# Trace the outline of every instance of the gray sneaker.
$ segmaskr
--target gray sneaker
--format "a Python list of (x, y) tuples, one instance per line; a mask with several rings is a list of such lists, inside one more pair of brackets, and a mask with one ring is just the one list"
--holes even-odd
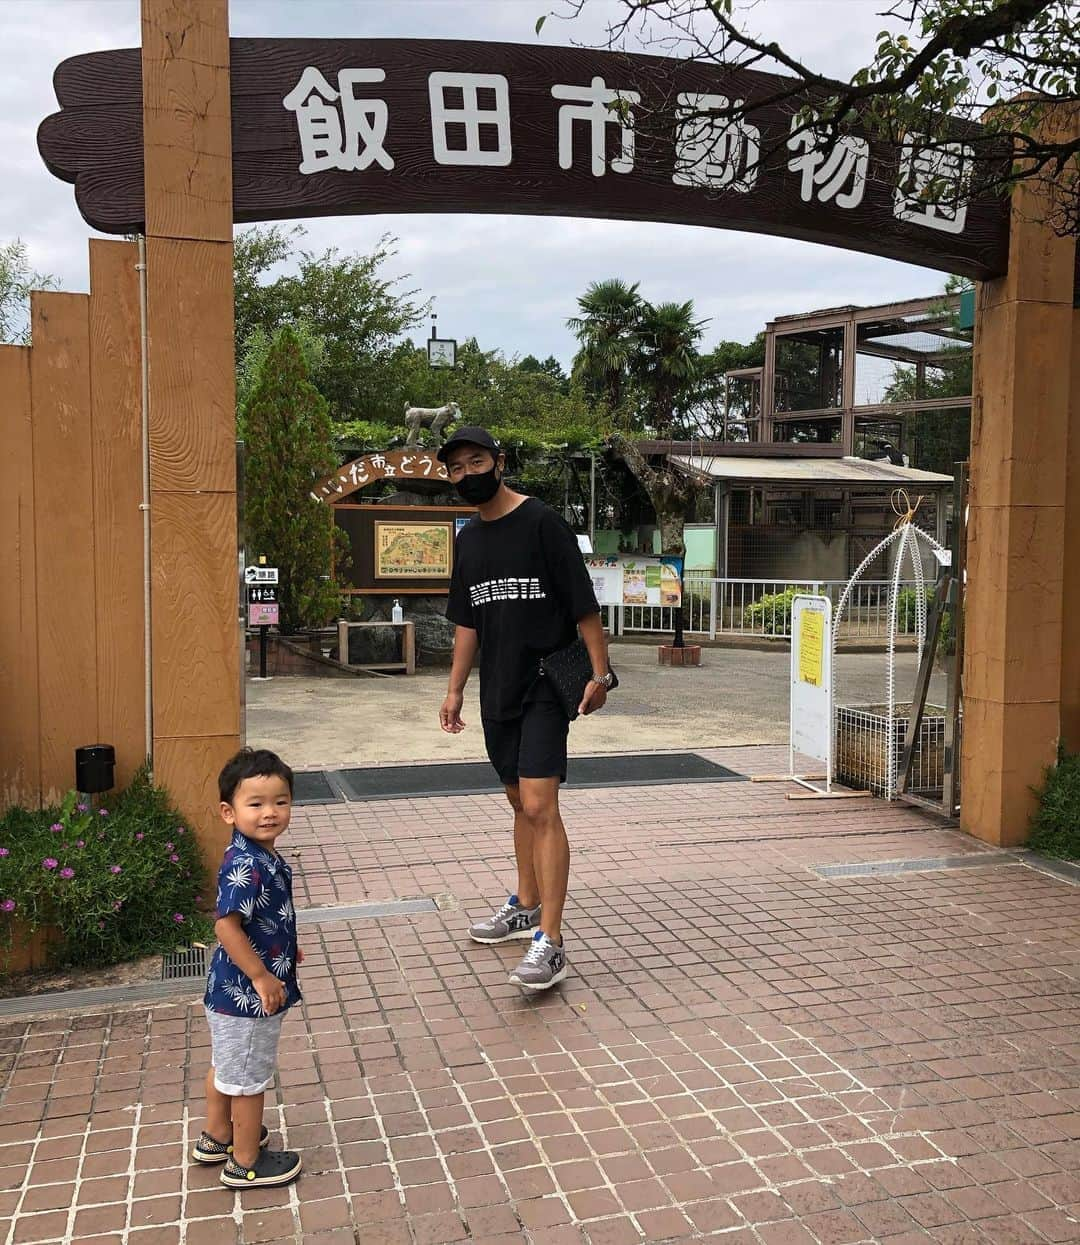
[(529, 991), (543, 991), (559, 983), (567, 976), (568, 967), (563, 945), (555, 944), (543, 931), (537, 930), (529, 948), (519, 965), (510, 975), (509, 981)]
[(469, 935), (472, 940), (483, 944), (500, 943), (506, 941), (531, 938), (534, 932), (539, 926), (541, 910), (539, 904), (534, 908), (525, 908), (520, 904), (516, 895), (511, 895), (508, 899), (493, 916), (470, 927)]

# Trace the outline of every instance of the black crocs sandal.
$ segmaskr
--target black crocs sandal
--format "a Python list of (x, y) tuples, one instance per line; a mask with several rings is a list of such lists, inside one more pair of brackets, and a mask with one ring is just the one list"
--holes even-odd
[[(207, 1132), (203, 1130), (191, 1153), (192, 1159), (198, 1163), (210, 1165), (225, 1162), (233, 1152), (233, 1143), (222, 1143), (211, 1137)], [(262, 1149), (267, 1145), (269, 1138), (269, 1131), (265, 1125), (261, 1128), (259, 1145)]]
[(229, 1156), (220, 1178), (222, 1184), (228, 1187), (239, 1188), (280, 1186), (288, 1184), (300, 1174), (302, 1163), (299, 1153), (288, 1151), (262, 1151), (252, 1168), (246, 1168), (238, 1164), (233, 1156)]

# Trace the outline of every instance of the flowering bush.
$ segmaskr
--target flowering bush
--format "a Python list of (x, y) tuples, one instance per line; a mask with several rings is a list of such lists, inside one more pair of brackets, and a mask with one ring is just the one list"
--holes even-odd
[(60, 933), (51, 955), (59, 963), (99, 966), (174, 948), (178, 941), (209, 936), (209, 922), (196, 910), (205, 873), (196, 839), (170, 804), (168, 794), (152, 785), (144, 768), (117, 799), (96, 811), (71, 792), (61, 807), (33, 812), (14, 807), (0, 818), (0, 940), (8, 946), (17, 927), (26, 933), (45, 924)]

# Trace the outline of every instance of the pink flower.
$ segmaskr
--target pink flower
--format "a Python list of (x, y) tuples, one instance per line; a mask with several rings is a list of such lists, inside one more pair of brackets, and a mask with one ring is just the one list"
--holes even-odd
[(88, 811), (89, 806), (85, 803), (78, 803), (76, 806), (77, 811), (82, 812)]
[(42, 867), (47, 870), (51, 870), (57, 868), (59, 862), (55, 859), (50, 857), (51, 858), (45, 858), (42, 862)]
[(175, 923), (181, 924), (185, 922), (185, 916), (181, 913), (173, 913), (173, 919)]
[(75, 876), (75, 871), (69, 867), (64, 867), (59, 871), (59, 876), (65, 880), (69, 880)]
[(109, 817), (109, 811), (104, 808), (99, 809), (99, 817)]
[(16, 903), (13, 899), (7, 898), (0, 905), (0, 911), (7, 913), (13, 912), (16, 907)]
[(135, 836), (135, 841), (139, 842), (143, 840), (144, 836), (144, 832), (138, 832)]
[(122, 870), (121, 866), (115, 864), (110, 867), (110, 872), (115, 875), (120, 874)]
[(200, 894), (196, 894), (194, 897), (194, 901), (198, 904), (203, 902), (203, 896)]
[(182, 826), (177, 828), (177, 835), (184, 835), (186, 832), (186, 828)]
[(172, 863), (179, 863), (179, 857), (176, 853), (172, 853), (169, 858)]
[(171, 841), (165, 844), (164, 850), (167, 852), (171, 852), (175, 850), (175, 846)]
[(55, 833), (59, 833), (63, 831), (64, 827), (62, 823), (53, 823), (50, 827), (51, 832)]
[(98, 929), (100, 930), (104, 930), (105, 926), (105, 925), (104, 921), (99, 921), (98, 925)]
[(85, 841), (80, 839), (76, 842), (76, 846), (80, 849), (85, 848)]
[(122, 906), (122, 901), (119, 900), (115, 901), (113, 906), (116, 911), (120, 910)]
[(6, 857), (10, 854), (8, 849), (5, 847), (0, 847), (0, 858)]

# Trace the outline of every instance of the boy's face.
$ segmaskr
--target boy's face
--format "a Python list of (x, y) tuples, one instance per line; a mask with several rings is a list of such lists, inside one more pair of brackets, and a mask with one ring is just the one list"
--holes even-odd
[(221, 814), (226, 823), (234, 826), (248, 838), (264, 846), (271, 846), (290, 824), (292, 799), (287, 782), (279, 775), (248, 777), (237, 786), (231, 803), (222, 802)]

